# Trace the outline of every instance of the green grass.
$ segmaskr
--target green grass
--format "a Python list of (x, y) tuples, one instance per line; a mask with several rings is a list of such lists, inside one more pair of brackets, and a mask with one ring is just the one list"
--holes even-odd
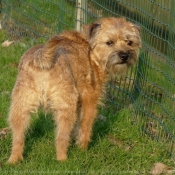
[[(89, 145), (88, 151), (84, 152), (78, 148), (72, 143), (68, 152), (68, 160), (63, 163), (56, 161), (55, 141), (55, 126), (52, 120), (52, 115), (45, 116), (41, 111), (38, 115), (32, 115), (32, 121), (31, 126), (26, 136), (26, 141), (24, 153), (24, 160), (14, 166), (6, 163), (10, 154), (11, 144), (11, 135), (10, 133), (4, 138), (0, 140), (0, 174), (25, 174), (29, 173), (42, 174), (48, 173), (49, 174), (55, 173), (60, 174), (95, 174), (99, 175), (114, 174), (135, 174), (144, 175), (149, 173), (154, 163), (161, 162), (171, 167), (175, 166), (173, 160), (172, 162), (171, 155), (166, 151), (170, 143), (162, 142), (158, 142), (147, 135), (145, 135), (141, 129), (142, 123), (137, 123), (133, 116), (132, 110), (128, 108), (124, 108), (114, 114), (112, 107), (108, 104), (107, 108), (100, 109), (101, 114), (106, 117), (106, 120), (97, 120), (94, 126), (92, 141)], [(0, 68), (1, 72), (0, 77), (0, 97), (1, 101), (0, 106), (0, 129), (8, 126), (7, 121), (8, 113), (10, 102), (10, 97), (11, 91), (14, 85), (17, 73), (17, 65), (21, 56), (29, 47), (38, 42), (37, 40), (31, 40), (22, 40), (6, 48), (0, 47), (0, 56), (1, 54)], [(7, 39), (5, 34), (1, 29), (0, 34), (0, 43)], [(39, 42), (44, 42), (41, 39)], [(114, 103), (113, 106), (115, 108)]]

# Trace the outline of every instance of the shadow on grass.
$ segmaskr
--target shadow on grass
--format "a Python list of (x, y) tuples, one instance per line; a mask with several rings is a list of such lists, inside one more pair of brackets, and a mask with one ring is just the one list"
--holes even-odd
[[(43, 138), (46, 139), (53, 139), (50, 141), (54, 141), (55, 139), (55, 131), (56, 127), (55, 127), (53, 119), (53, 115), (46, 115), (42, 112), (39, 112), (38, 117), (34, 117), (28, 132), (27, 131), (25, 142), (24, 155), (25, 159), (32, 151), (33, 147), (34, 144), (38, 144)], [(99, 119), (96, 120), (93, 127), (92, 140), (89, 144), (88, 150), (95, 146), (98, 142), (99, 138), (102, 138), (107, 136), (110, 132), (111, 125), (117, 120), (117, 114), (113, 114), (115, 113), (109, 108), (108, 109), (104, 108), (105, 109), (99, 109), (99, 114), (104, 116), (106, 120), (104, 121), (103, 121)], [(72, 140), (69, 150), (76, 147), (74, 138), (72, 138)]]
[(92, 137), (91, 141), (89, 145), (89, 150), (92, 146), (93, 148), (97, 143), (100, 137), (101, 138), (107, 137), (108, 134), (110, 134), (112, 125), (116, 122), (118, 117), (118, 112), (121, 110), (115, 111), (111, 108), (109, 107), (107, 108), (100, 108), (99, 111), (98, 115), (103, 115), (101, 116), (105, 118), (103, 119), (99, 119), (97, 116), (97, 119), (93, 127), (93, 130)]
[(27, 132), (25, 141), (24, 156), (24, 157), (28, 157), (28, 156), (32, 150), (34, 143), (39, 143), (42, 138), (47, 138), (54, 133), (55, 128), (53, 118), (53, 116), (49, 114), (45, 115), (43, 112), (39, 112), (38, 117), (34, 117), (33, 122), (32, 120), (31, 125), (28, 132)]

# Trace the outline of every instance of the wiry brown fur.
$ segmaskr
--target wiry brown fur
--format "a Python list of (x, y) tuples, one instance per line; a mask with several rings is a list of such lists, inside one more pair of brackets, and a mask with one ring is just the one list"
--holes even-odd
[[(103, 18), (85, 28), (85, 35), (74, 31), (65, 32), (50, 39), (45, 45), (35, 46), (27, 51), (22, 57), (20, 63), (18, 76), (12, 94), (12, 99), (9, 116), (9, 121), (13, 134), (12, 152), (8, 162), (11, 163), (15, 163), (22, 159), (23, 150), (24, 144), (25, 132), (29, 126), (31, 112), (36, 112), (39, 106), (42, 106), (44, 109), (52, 111), (57, 128), (56, 142), (57, 156), (57, 160), (65, 160), (67, 157), (67, 150), (69, 143), (71, 134), (76, 122), (77, 133), (76, 142), (81, 148), (86, 149), (90, 140), (93, 122), (97, 114), (97, 105), (99, 104), (104, 85), (107, 81), (110, 74), (117, 74), (126, 70), (128, 67), (136, 62), (139, 54), (140, 38), (138, 27), (122, 18)], [(124, 61), (120, 59), (122, 53), (128, 53), (129, 58)], [(114, 42), (111, 46), (106, 43), (110, 41)], [(127, 44), (131, 39), (133, 44)]]

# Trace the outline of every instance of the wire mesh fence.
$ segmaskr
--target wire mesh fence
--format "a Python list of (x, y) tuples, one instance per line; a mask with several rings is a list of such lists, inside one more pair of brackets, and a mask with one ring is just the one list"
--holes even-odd
[(134, 121), (140, 125), (144, 132), (148, 133), (150, 136), (159, 141), (167, 142), (167, 150), (173, 155), (175, 152), (175, 135), (174, 131), (175, 121), (175, 60), (174, 56), (175, 52), (175, 0), (163, 1), (165, 0), (147, 0), (143, 1), (137, 0), (61, 0), (46, 0), (42, 1), (36, 0), (1, 0), (2, 19), (2, 24), (3, 28), (12, 38), (17, 40), (23, 38), (47, 38), (64, 30), (75, 29), (81, 31), (84, 24), (89, 23), (98, 18), (110, 16), (120, 17), (121, 16), (141, 26), (142, 30), (142, 47), (139, 61), (136, 67), (129, 70), (126, 76), (117, 77), (109, 82), (107, 89), (108, 89), (107, 100), (111, 107), (109, 108), (114, 110), (126, 107), (130, 109), (133, 113)]

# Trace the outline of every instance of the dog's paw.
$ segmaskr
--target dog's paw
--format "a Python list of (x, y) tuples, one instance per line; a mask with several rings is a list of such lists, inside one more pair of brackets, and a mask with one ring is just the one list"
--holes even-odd
[(84, 150), (85, 152), (88, 148), (88, 145), (89, 141), (82, 141), (78, 140), (76, 143), (76, 144), (79, 148)]
[(67, 160), (67, 155), (63, 154), (59, 154), (58, 156), (57, 154), (57, 160), (63, 162)]
[(9, 159), (8, 158), (8, 163), (11, 164), (15, 164), (21, 160), (23, 160), (23, 156), (21, 155), (11, 155)]

